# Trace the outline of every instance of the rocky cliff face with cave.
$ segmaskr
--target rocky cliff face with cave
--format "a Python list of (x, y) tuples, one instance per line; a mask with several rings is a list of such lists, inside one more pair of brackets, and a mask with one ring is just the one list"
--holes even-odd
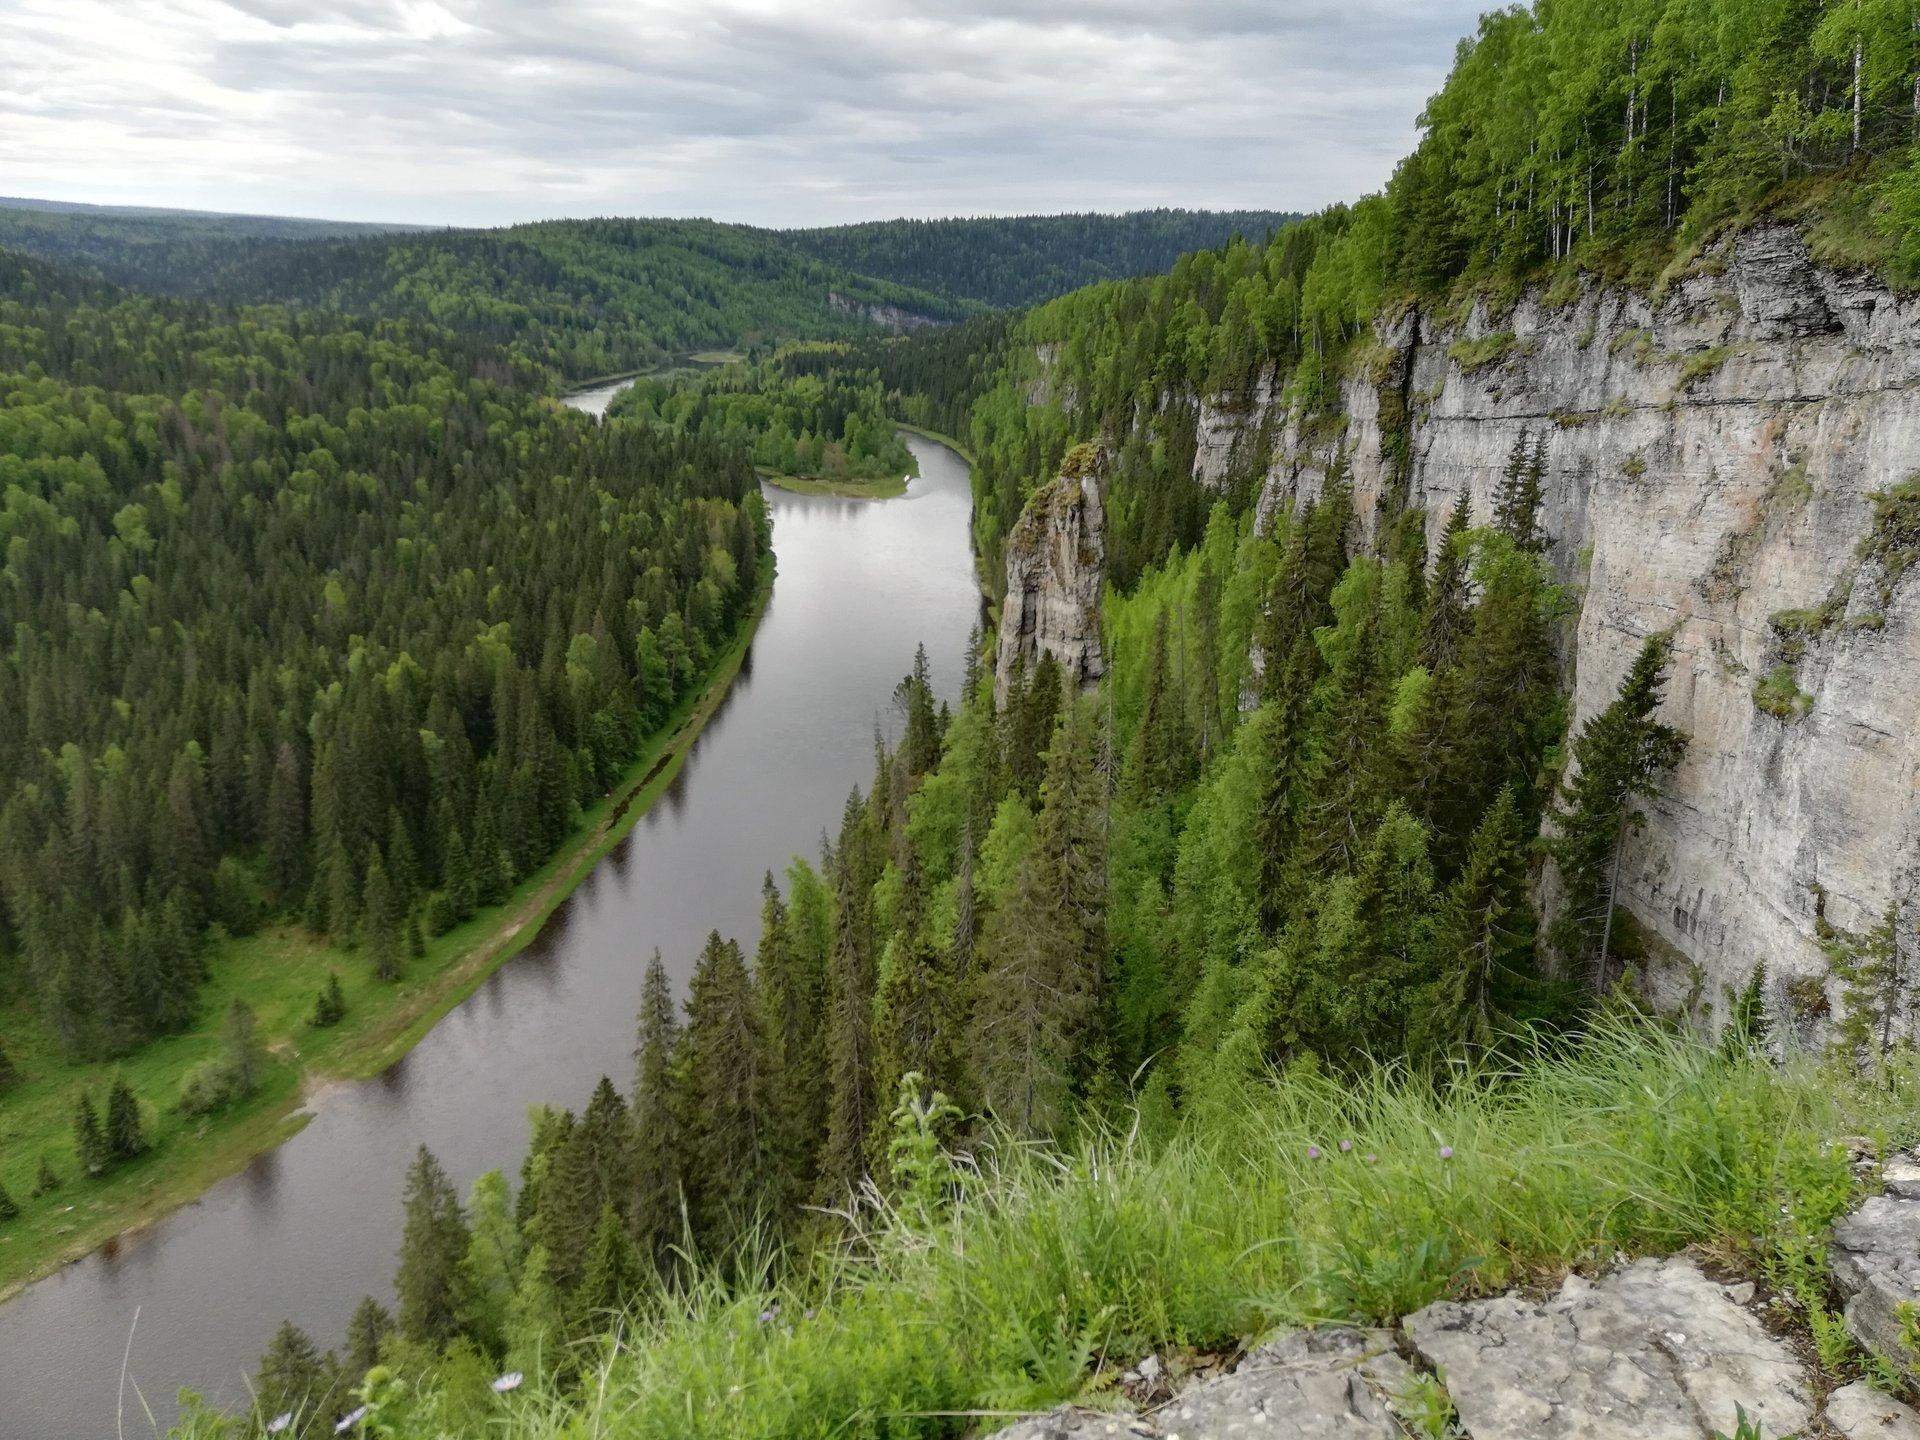
[[(1579, 724), (1608, 702), (1646, 635), (1671, 628), (1676, 643), (1664, 717), (1691, 737), (1684, 761), (1626, 854), (1622, 901), (1648, 954), (1642, 977), (1657, 1002), (1711, 1023), (1759, 965), (1779, 1031), (1811, 1039), (1844, 997), (1822, 939), (1869, 929), (1894, 908), (1908, 991), (1920, 993), (1920, 572), (1920, 310), (1920, 300), (1816, 265), (1791, 226), (1753, 228), (1713, 252), (1655, 297), (1592, 284), (1450, 319), (1414, 312), (1385, 324), (1342, 395), (1346, 426), (1304, 428), (1264, 381), (1247, 397), (1198, 403), (1194, 473), (1211, 484), (1254, 470), (1265, 516), (1317, 495), (1335, 450), (1345, 451), (1368, 537), (1402, 505), (1423, 509), (1431, 546), (1463, 489), (1483, 519), (1517, 441), (1546, 442), (1546, 527), (1578, 607), (1568, 662)], [(1085, 626), (1061, 617), (1074, 598), (1045, 580), (1031, 514), (1009, 542), (1009, 575), (1032, 585), (1017, 614), (1047, 615), (1062, 634)]]

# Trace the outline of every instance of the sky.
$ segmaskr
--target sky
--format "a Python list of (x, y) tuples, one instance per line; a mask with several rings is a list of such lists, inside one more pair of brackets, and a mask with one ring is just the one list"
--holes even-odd
[(1306, 210), (1377, 189), (1415, 138), (1417, 117), (1486, 0), (508, 0), (0, 0), (0, 193), (55, 199), (452, 225), (605, 214), (699, 216), (781, 226), (891, 217), (1188, 207)]

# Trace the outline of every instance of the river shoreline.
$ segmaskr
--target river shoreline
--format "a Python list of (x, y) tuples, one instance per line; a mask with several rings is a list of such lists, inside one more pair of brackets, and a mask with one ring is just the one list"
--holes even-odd
[(145, 1162), (144, 1188), (85, 1221), (57, 1247), (30, 1258), (16, 1269), (0, 1251), (0, 1305), (73, 1263), (139, 1234), (299, 1133), (315, 1114), (327, 1089), (377, 1075), (409, 1052), (446, 1015), (538, 935), (544, 922), (642, 817), (671, 782), (737, 676), (771, 598), (776, 562), (769, 556), (750, 609), (701, 690), (687, 700), (635, 760), (619, 784), (584, 814), (575, 835), (490, 915), (461, 951), (320, 1063), (276, 1075), (261, 1093), (225, 1117), (192, 1149), (162, 1149)]

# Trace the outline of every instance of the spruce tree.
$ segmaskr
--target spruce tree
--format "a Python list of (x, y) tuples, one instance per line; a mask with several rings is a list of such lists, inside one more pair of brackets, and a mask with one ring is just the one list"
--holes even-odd
[[(893, 931), (875, 1002), (875, 1095), (898, 1097), (904, 1076), (917, 1073), (926, 1084), (949, 1095), (960, 1092), (960, 1003), (949, 948), (927, 930), (927, 881), (917, 848), (908, 841)], [(877, 1116), (869, 1153), (875, 1161), (884, 1163), (893, 1133), (891, 1116)]]
[(453, 918), (458, 922), (469, 918), (476, 907), (476, 888), (474, 870), (465, 839), (457, 827), (451, 832), (446, 843), (444, 866), (444, 889), (451, 905)]
[(874, 843), (857, 790), (849, 797), (834, 855), (835, 904), (828, 976), (827, 1037), (828, 1097), (826, 1139), (819, 1167), (819, 1198), (823, 1204), (838, 1204), (865, 1176), (865, 1146), (875, 1107), (872, 1070), (872, 1021), (875, 969), (871, 890), (879, 868), (873, 858)]
[(690, 979), (685, 1037), (685, 1112), (689, 1126), (686, 1186), (695, 1232), (703, 1245), (717, 1246), (757, 1219), (768, 1200), (770, 1130), (765, 1045), (758, 999), (738, 944), (712, 932)]
[(1685, 736), (1656, 718), (1671, 652), (1670, 634), (1650, 635), (1634, 660), (1615, 700), (1585, 723), (1573, 746), (1574, 773), (1561, 786), (1551, 847), (1563, 888), (1561, 912), (1553, 928), (1554, 945), (1568, 962), (1588, 970), (1596, 990), (1603, 991), (1610, 979), (1607, 960), (1626, 836), (1642, 827), (1645, 819), (1636, 802), (1657, 794), (1684, 751)]
[(37, 1168), (35, 1182), (31, 1194), (33, 1198), (40, 1198), (52, 1193), (58, 1189), (61, 1183), (59, 1176), (44, 1153), (40, 1158)]
[(356, 1306), (347, 1329), (343, 1362), (346, 1373), (350, 1380), (356, 1381), (380, 1362), (381, 1345), (394, 1328), (393, 1316), (373, 1297), (367, 1294)]
[(498, 1170), (481, 1174), (470, 1191), (467, 1208), (470, 1239), (461, 1261), (464, 1305), (459, 1324), (460, 1331), (484, 1353), (497, 1360), (504, 1356), (513, 1297), (518, 1285), (522, 1248), (507, 1182)]
[(1544, 434), (1535, 439), (1523, 430), (1511, 450), (1495, 499), (1494, 526), (1521, 550), (1536, 553), (1544, 552), (1549, 542), (1538, 526), (1542, 501), (1548, 442)]
[(20, 1209), (18, 1204), (7, 1190), (4, 1185), (0, 1183), (0, 1222), (9, 1221), (18, 1217)]
[(82, 1090), (77, 1100), (74, 1121), (74, 1132), (76, 1159), (82, 1171), (88, 1175), (96, 1177), (105, 1173), (111, 1162), (111, 1155), (96, 1107), (90, 1094)]
[(1436, 978), (1415, 1015), (1417, 1034), (1411, 1045), (1414, 1052), (1442, 1053), (1467, 1045), (1487, 1045), (1502, 1022), (1521, 1010), (1534, 980), (1534, 919), (1528, 843), (1512, 788), (1504, 786), (1472, 837), (1465, 862), (1441, 903), (1436, 947)]
[(1310, 874), (1338, 873), (1353, 868), (1371, 838), (1386, 801), (1387, 783), (1385, 737), (1389, 691), (1380, 653), (1379, 612), (1377, 598), (1354, 623), (1350, 645), (1327, 681), (1321, 712), (1315, 723), (1300, 823), (1302, 862)]
[(258, 1086), (265, 1066), (266, 1056), (258, 1036), (256, 1019), (252, 1008), (237, 996), (230, 1004), (226, 1017), (223, 1036), (223, 1063), (229, 1085), (236, 1096), (250, 1096)]
[(295, 1419), (287, 1434), (303, 1437), (327, 1432), (332, 1417), (322, 1409), (332, 1385), (331, 1369), (307, 1334), (290, 1320), (282, 1322), (262, 1356), (253, 1384), (256, 1413), (265, 1422), (286, 1413)]
[(346, 1006), (343, 988), (337, 973), (330, 972), (316, 998), (310, 1022), (315, 1028), (328, 1028), (338, 1023), (344, 1018)]
[(140, 1114), (138, 1100), (124, 1078), (116, 1076), (110, 1088), (106, 1107), (105, 1138), (108, 1156), (113, 1164), (136, 1158), (146, 1150), (147, 1142)]
[(454, 1337), (465, 1305), (464, 1280), (461, 1263), (469, 1244), (467, 1227), (452, 1182), (426, 1147), (421, 1145), (407, 1176), (404, 1199), (404, 1226), (395, 1285), (399, 1305), (398, 1330), (407, 1339), (438, 1345)]
[(639, 1294), (645, 1275), (640, 1255), (628, 1229), (611, 1205), (601, 1208), (580, 1282), (570, 1299), (575, 1331), (584, 1335), (611, 1329), (633, 1299)]
[(636, 1072), (632, 1105), (632, 1129), (634, 1138), (633, 1187), (630, 1215), (635, 1237), (642, 1254), (659, 1264), (680, 1236), (684, 1153), (684, 1132), (678, 1071), (680, 1031), (672, 990), (659, 949), (655, 949), (646, 971), (639, 1019)]
[(793, 920), (769, 872), (764, 878), (760, 941), (754, 969), (762, 1006), (767, 1059), (770, 1131), (769, 1154), (779, 1182), (778, 1208), (807, 1198), (814, 1181), (813, 1160), (820, 1142), (825, 1110), (825, 1069), (817, 1035), (825, 1000), (825, 974), (816, 954), (793, 933)]
[(1097, 762), (1101, 737), (1085, 705), (1071, 705), (1050, 749), (1034, 839), (1015, 876), (1012, 892), (989, 918), (983, 942), (984, 964), (974, 1002), (972, 1052), (984, 1104), (1004, 1123), (1025, 1135), (1055, 1134), (1065, 1122), (1071, 1100), (1098, 1045), (1097, 1023), (1105, 957), (1106, 855), (1106, 788)]
[(363, 936), (376, 979), (389, 982), (397, 979), (401, 970), (402, 922), (398, 901), (380, 856), (375, 853), (369, 856), (364, 887), (364, 917)]
[(1437, 673), (1455, 663), (1469, 619), (1470, 591), (1468, 571), (1471, 522), (1471, 500), (1464, 486), (1447, 518), (1427, 593), (1422, 626), (1421, 659), (1431, 672)]
[(298, 897), (308, 884), (306, 793), (298, 753), (290, 741), (283, 741), (276, 752), (265, 821), (268, 883), (276, 904), (285, 905)]
[(1169, 796), (1190, 776), (1194, 752), (1186, 724), (1186, 701), (1175, 689), (1178, 680), (1169, 671), (1168, 640), (1169, 616), (1165, 606), (1158, 611), (1150, 641), (1141, 712), (1127, 759), (1126, 770), (1127, 789), (1136, 802), (1153, 802)]

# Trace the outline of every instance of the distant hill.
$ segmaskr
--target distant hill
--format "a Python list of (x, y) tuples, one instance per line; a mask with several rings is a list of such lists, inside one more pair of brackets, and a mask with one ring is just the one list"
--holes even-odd
[(644, 368), (676, 352), (786, 338), (845, 338), (918, 321), (951, 322), (985, 310), (1030, 304), (1099, 279), (1159, 272), (1184, 251), (1218, 245), (1235, 232), (1260, 237), (1289, 217), (1271, 212), (1146, 211), (1129, 214), (883, 222), (789, 232), (695, 220), (609, 218), (539, 222), (498, 229), (426, 229), (329, 221), (0, 199), (0, 245), (130, 288), (183, 298), (323, 307), (366, 317), (423, 319), (500, 346), (569, 379)]
[(1255, 241), (1300, 216), (1285, 212), (1160, 209), (1114, 214), (1089, 213), (924, 220), (901, 219), (781, 232), (784, 237), (811, 253), (857, 272), (1003, 308), (1030, 305), (1098, 281), (1165, 272), (1184, 253), (1215, 248), (1236, 234)]

